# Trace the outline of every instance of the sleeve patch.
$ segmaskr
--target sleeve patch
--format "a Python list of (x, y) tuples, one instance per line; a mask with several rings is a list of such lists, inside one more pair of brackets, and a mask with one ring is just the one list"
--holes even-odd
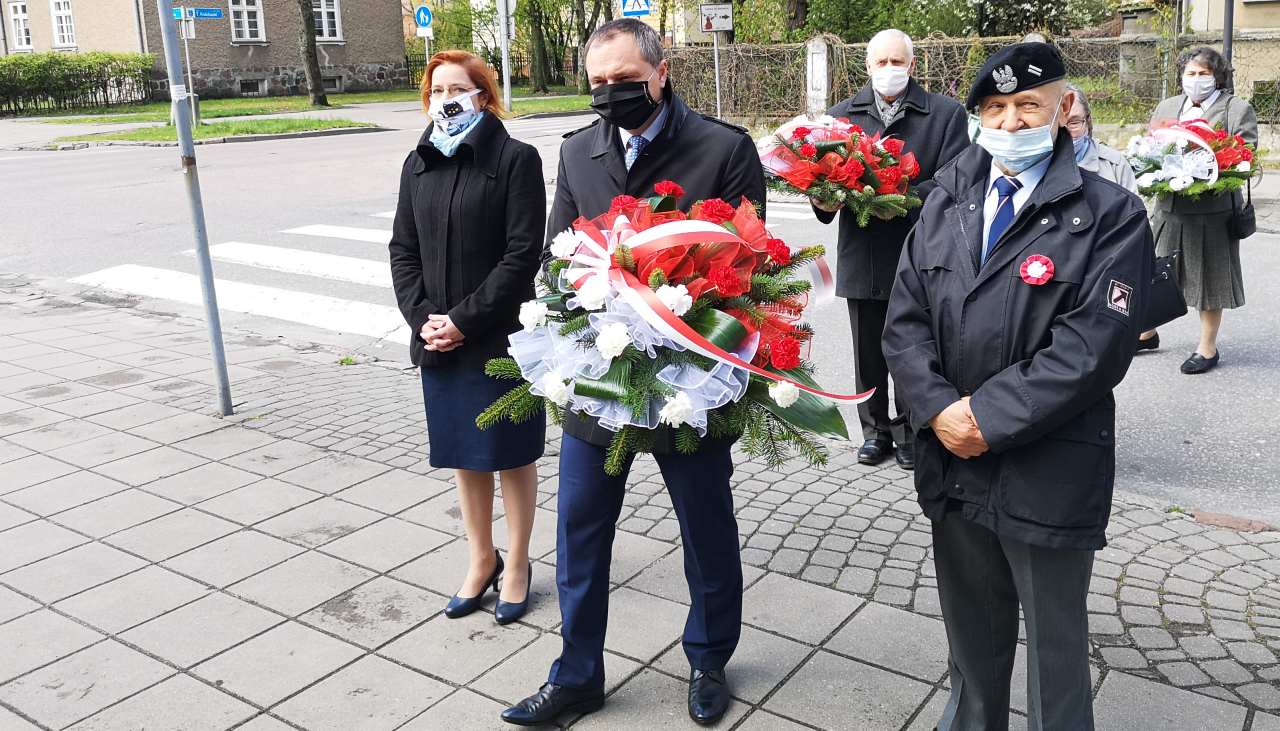
[(1117, 280), (1112, 279), (1107, 293), (1107, 307), (1112, 310), (1128, 317), (1130, 314), (1133, 296), (1133, 287)]

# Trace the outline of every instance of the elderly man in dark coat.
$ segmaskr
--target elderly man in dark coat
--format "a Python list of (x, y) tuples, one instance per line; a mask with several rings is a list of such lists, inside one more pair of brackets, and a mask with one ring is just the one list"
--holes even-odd
[(1027, 629), (1028, 728), (1039, 730), (1090, 731), (1093, 727), (1086, 600), (1094, 552), (1104, 546), (1114, 477), (1115, 407), (1112, 390), (1123, 378), (1133, 355), (1153, 266), (1152, 236), (1141, 201), (1128, 190), (1076, 166), (1070, 134), (1062, 128), (1073, 103), (1059, 52), (1045, 43), (1023, 43), (996, 52), (979, 72), (966, 104), (981, 120), (978, 142), (942, 169), (902, 254), (889, 306), (884, 345), (892, 375), (904, 394), (919, 448), (915, 480), (920, 504), (932, 524), (938, 588), (950, 649), (952, 696), (938, 724), (940, 731), (1008, 729), (1010, 685), (1022, 607)]
[[(859, 393), (875, 387), (875, 396), (858, 406), (864, 441), (857, 455), (860, 463), (874, 465), (886, 460), (897, 442), (896, 460), (905, 470), (915, 467), (911, 431), (906, 428), (902, 389), (895, 393), (896, 418), (889, 418), (889, 372), (881, 347), (887, 304), (903, 242), (918, 218), (918, 208), (904, 217), (887, 220), (873, 219), (866, 228), (858, 227), (856, 216), (845, 210), (839, 219), (836, 295), (846, 298), (853, 338), (856, 385)], [(915, 188), (923, 200), (932, 188), (934, 171), (960, 153), (969, 143), (962, 105), (943, 95), (927, 92), (911, 78), (915, 65), (912, 40), (900, 30), (888, 29), (876, 34), (867, 45), (866, 67), (871, 80), (854, 96), (837, 104), (826, 113), (834, 118), (847, 118), (870, 133), (902, 139), (905, 151), (914, 153), (921, 167)], [(815, 212), (821, 222), (830, 224), (836, 214), (815, 201)]]
[[(744, 198), (763, 207), (766, 198), (763, 171), (752, 139), (741, 129), (694, 112), (674, 93), (658, 33), (640, 21), (628, 18), (601, 25), (588, 40), (585, 64), (592, 86), (593, 107), (602, 119), (568, 136), (563, 144), (547, 244), (579, 216), (594, 217), (607, 212), (615, 195), (651, 196), (655, 183), (670, 179), (684, 187), (679, 206), (717, 197), (737, 206)], [(604, 701), (604, 649), (610, 587), (610, 564), (615, 525), (622, 507), (630, 465), (617, 477), (604, 473), (605, 452), (614, 434), (588, 415), (565, 414), (557, 503), (557, 584), (562, 620), (563, 649), (539, 691), (502, 713), (503, 720), (517, 725), (544, 725), (563, 713), (585, 713), (599, 709)], [(679, 520), (690, 603), (682, 644), (691, 669), (687, 701), (689, 716), (699, 724), (713, 724), (726, 714), (730, 697), (725, 668), (740, 638), (743, 581), (730, 480), (733, 472), (732, 440), (705, 438), (692, 455), (675, 450), (669, 429), (660, 429), (654, 438), (654, 454)]]

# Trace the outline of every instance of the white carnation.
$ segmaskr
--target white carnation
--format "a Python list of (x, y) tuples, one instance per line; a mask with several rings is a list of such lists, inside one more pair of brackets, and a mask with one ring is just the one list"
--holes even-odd
[(576, 293), (579, 306), (587, 310), (598, 310), (603, 307), (609, 293), (609, 285), (601, 276), (597, 275), (588, 279)]
[(575, 235), (569, 231), (562, 231), (553, 238), (550, 250), (552, 255), (560, 259), (567, 259), (575, 253), (578, 247), (578, 241)]
[(545, 398), (555, 404), (562, 407), (568, 403), (570, 394), (569, 388), (563, 379), (553, 372), (547, 372), (539, 379), (537, 386)]
[(1176, 191), (1180, 191), (1185, 189), (1193, 183), (1192, 177), (1187, 175), (1179, 175), (1170, 179), (1168, 184), (1171, 190)]
[(785, 408), (789, 407), (797, 401), (800, 395), (800, 390), (793, 384), (789, 382), (780, 381), (774, 383), (769, 386), (769, 392), (770, 396), (780, 407)]
[(1238, 163), (1235, 170), (1242, 172), (1251, 172), (1251, 161), (1243, 161)]
[(549, 309), (545, 303), (535, 300), (530, 300), (521, 304), (518, 316), (518, 319), (526, 332), (531, 332), (537, 328), (543, 326), (546, 322)]
[(611, 360), (622, 354), (626, 347), (632, 344), (632, 339), (625, 323), (615, 322), (603, 325), (595, 340), (595, 347), (606, 360)]
[(1154, 185), (1158, 179), (1157, 175), (1149, 172), (1138, 177), (1136, 183), (1142, 188), (1148, 188)]
[(687, 423), (694, 413), (694, 405), (687, 392), (679, 391), (676, 396), (665, 403), (659, 413), (659, 419), (661, 423), (674, 427), (678, 427), (682, 424)]
[(692, 306), (693, 300), (684, 284), (674, 286), (662, 285), (656, 291), (656, 295), (661, 302), (677, 316), (682, 316), (688, 312)]

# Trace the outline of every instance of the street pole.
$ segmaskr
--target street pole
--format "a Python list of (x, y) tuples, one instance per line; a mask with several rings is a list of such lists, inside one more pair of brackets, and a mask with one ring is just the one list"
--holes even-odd
[(1223, 55), (1227, 63), (1228, 73), (1228, 83), (1227, 88), (1228, 92), (1234, 93), (1234, 71), (1232, 61), (1233, 31), (1234, 21), (1234, 0), (1224, 0)]
[(716, 112), (717, 119), (722, 117), (721, 104), (720, 60), (719, 55), (719, 47), (718, 40), (720, 35), (719, 31), (712, 31), (713, 41), (714, 70), (715, 76)]
[(194, 230), (197, 261), (213, 361), (220, 413), (228, 417), (233, 411), (211, 260), (192, 132), (191, 108), (181, 102), (186, 100), (187, 90), (181, 83), (183, 76), (182, 62), (178, 52), (178, 40), (169, 0), (155, 0), (163, 41), (163, 46), (171, 95), (174, 101), (175, 119), (180, 149), (181, 163), (187, 190)]
[(199, 127), (200, 121), (198, 103), (198, 97), (194, 90), (193, 70), (190, 58), (189, 45), (190, 37), (194, 35), (194, 18), (187, 18), (187, 8), (183, 6), (183, 32), (182, 36), (185, 58), (188, 83), (188, 93), (194, 126)]
[(510, 67), (508, 30), (510, 21), (509, 0), (497, 0), (500, 26), (500, 42), (503, 85), (503, 108), (508, 112), (512, 111), (511, 100)]

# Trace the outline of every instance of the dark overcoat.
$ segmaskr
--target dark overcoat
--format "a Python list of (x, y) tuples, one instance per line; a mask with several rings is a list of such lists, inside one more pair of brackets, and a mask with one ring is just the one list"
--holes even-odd
[[(502, 121), (487, 113), (449, 158), (430, 144), (430, 127), (404, 162), (401, 173), (399, 196), (389, 248), (393, 283), (398, 306), (412, 332), (410, 350), (413, 364), (425, 367), (461, 364), (482, 367), (487, 360), (506, 355), (508, 335), (521, 328), (517, 319), (520, 303), (532, 299), (544, 232), (546, 193), (540, 157), (535, 148), (510, 137)], [(465, 337), (463, 345), (446, 353), (426, 351), (418, 334), (431, 314), (447, 314)]]
[[(1115, 408), (1112, 389), (1121, 382), (1133, 356), (1153, 268), (1152, 235), (1141, 200), (1122, 187), (1076, 167), (1069, 133), (1060, 131), (1048, 171), (981, 268), (978, 263), (991, 158), (980, 146), (972, 146), (936, 174), (936, 184), (904, 249), (889, 305), (883, 345), (893, 378), (907, 401), (911, 426), (918, 432), (915, 480), (921, 507), (933, 521), (958, 515), (1021, 542), (1056, 548), (1095, 549), (1104, 546), (1114, 480)], [(977, 458), (959, 459), (945, 449), (929, 427), (931, 419), (962, 396), (971, 396), (971, 409), (991, 450)], [(1032, 255), (1046, 256), (1054, 266), (1051, 280), (1038, 285), (1025, 282), (1020, 266)], [(948, 513), (948, 503), (960, 506), (959, 513)]]
[[(901, 116), (887, 128), (880, 116), (872, 87), (868, 84), (853, 97), (834, 105), (826, 114), (838, 118), (847, 118), (870, 134), (895, 137), (904, 141), (904, 151), (914, 153), (920, 165), (920, 174), (913, 184), (921, 200), (925, 199), (934, 187), (933, 177), (938, 169), (956, 156), (969, 145), (966, 115), (960, 103), (943, 95), (928, 92), (911, 79), (904, 93)], [(836, 295), (850, 299), (888, 300), (903, 242), (919, 216), (918, 208), (908, 212), (907, 216), (885, 221), (873, 217), (866, 229), (857, 225), (856, 216), (846, 210), (840, 211), (836, 271)], [(828, 224), (836, 214), (815, 209), (818, 220)]]

